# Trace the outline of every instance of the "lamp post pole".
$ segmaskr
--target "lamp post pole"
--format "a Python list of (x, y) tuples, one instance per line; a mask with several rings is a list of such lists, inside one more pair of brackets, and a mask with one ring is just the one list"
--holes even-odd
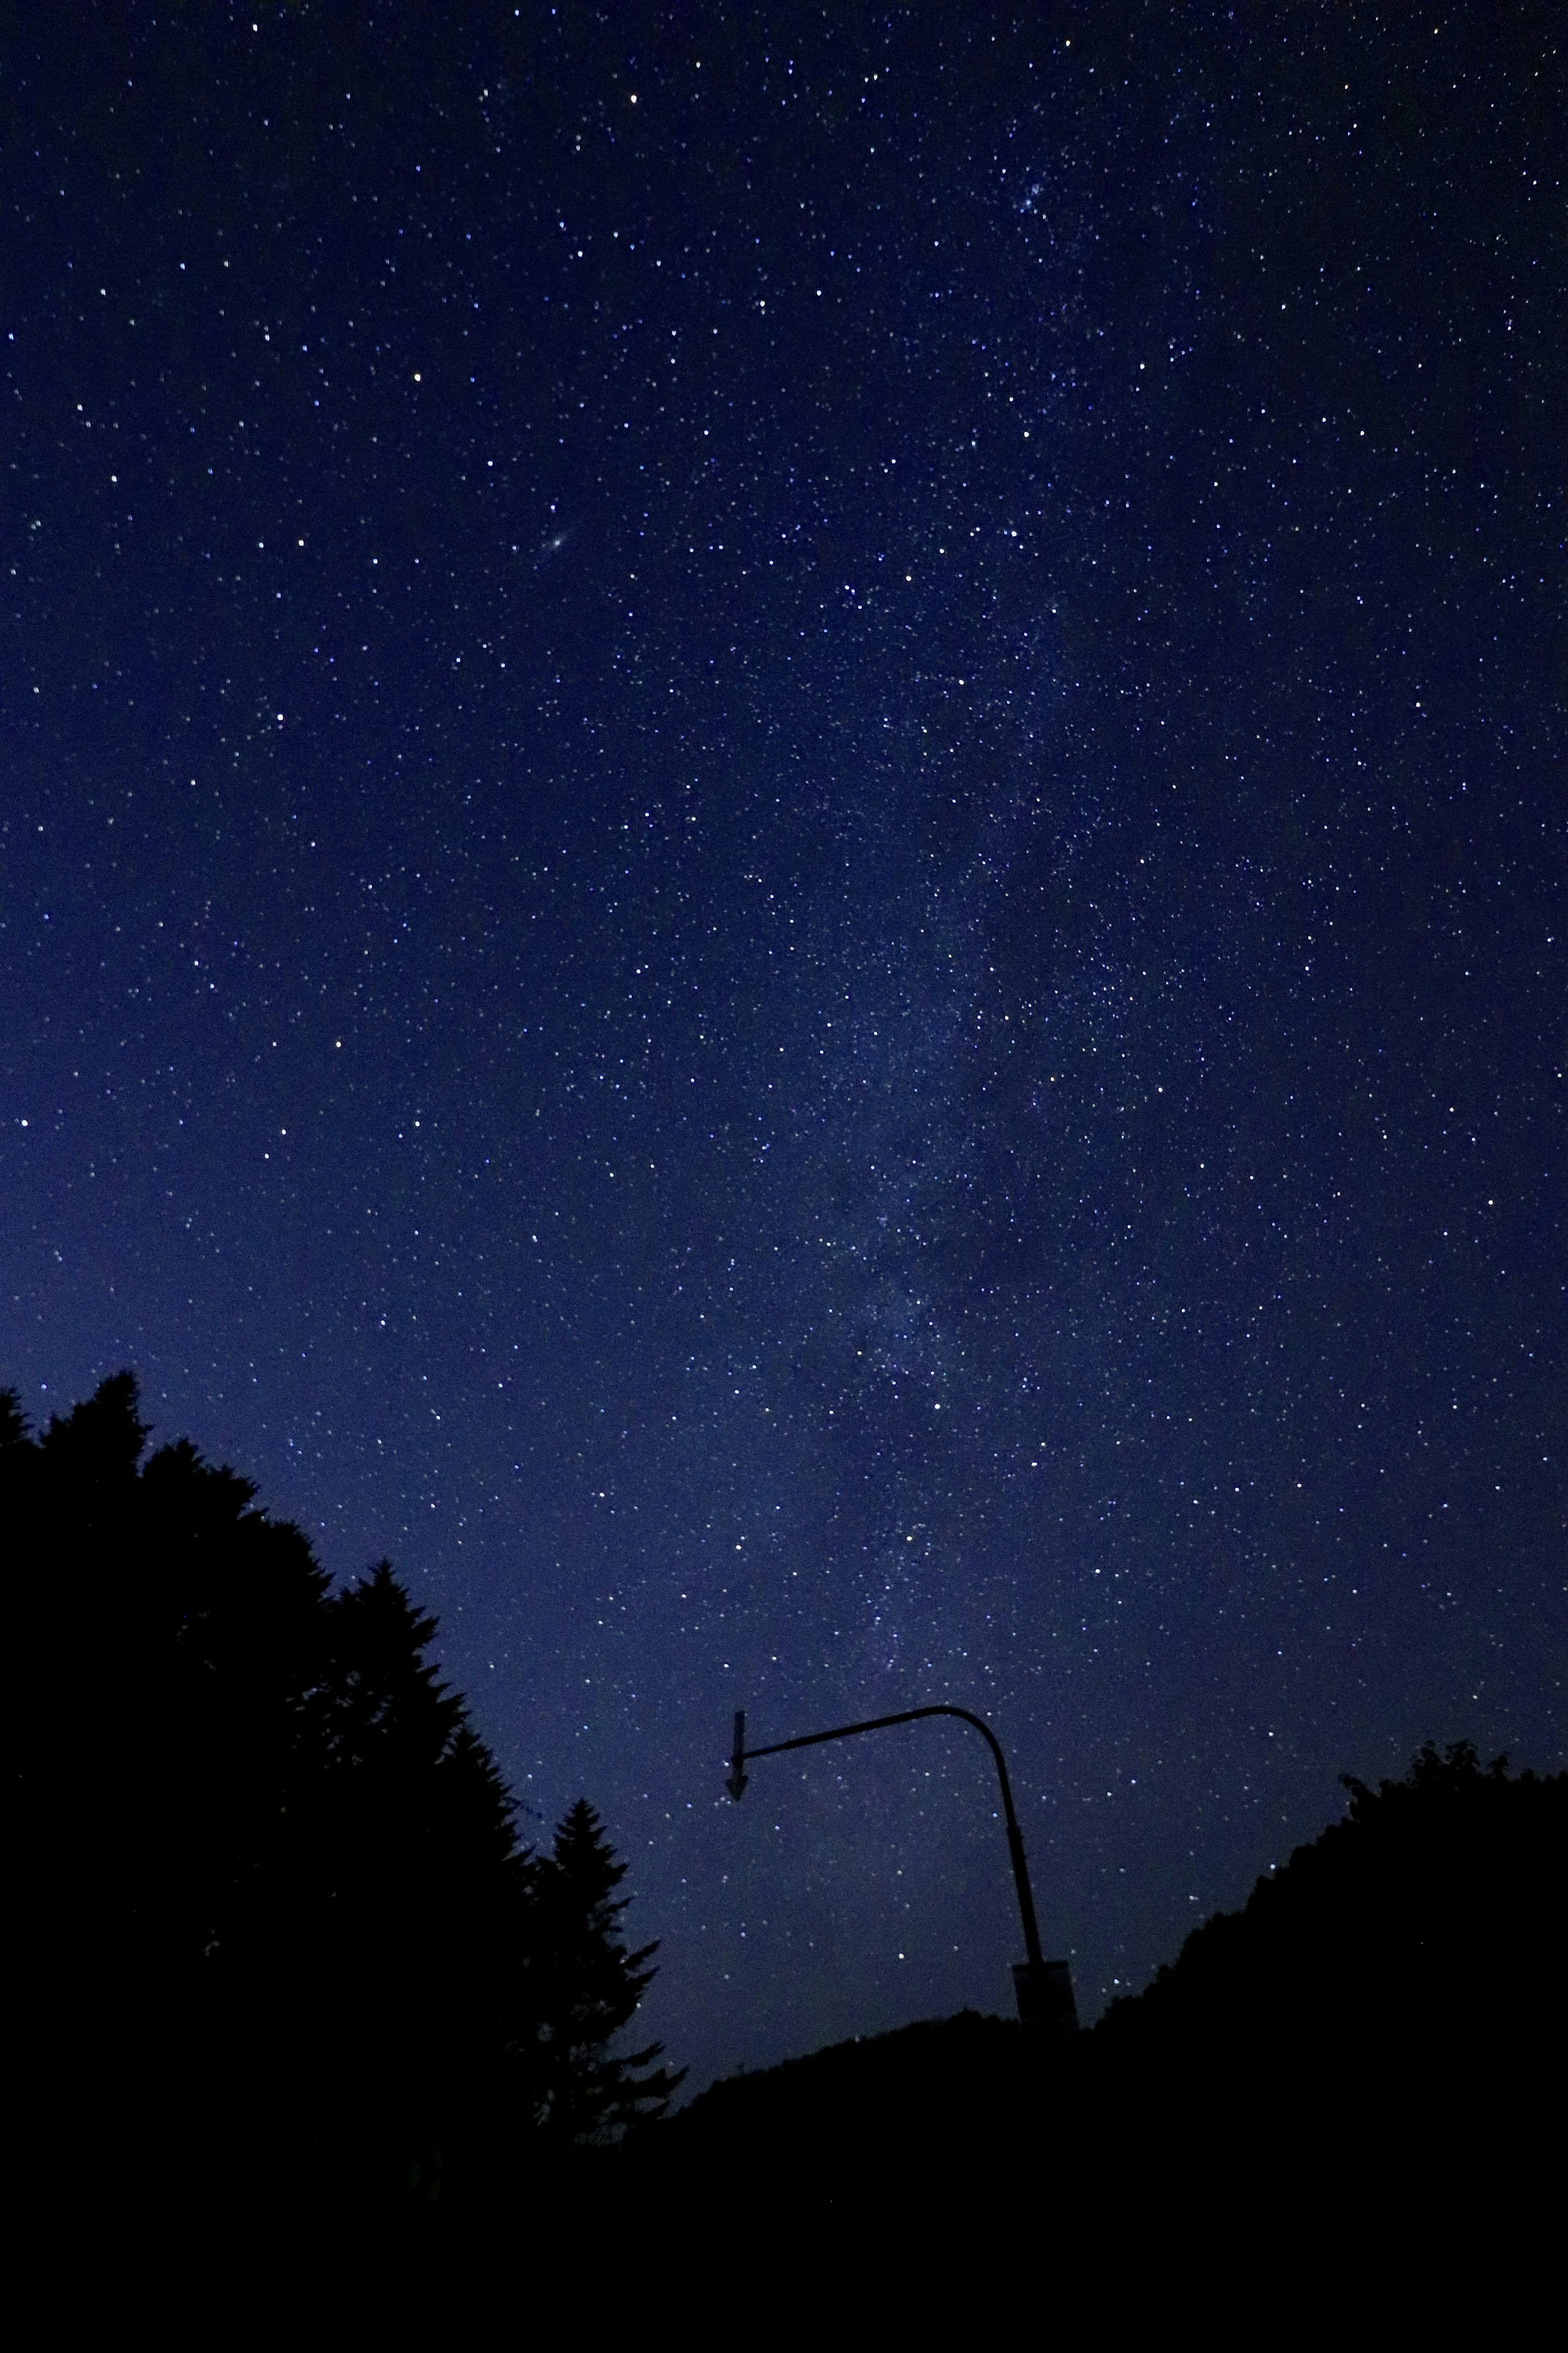
[(1017, 1820), (1004, 1753), (993, 1731), (977, 1715), (957, 1705), (936, 1704), (749, 1748), (745, 1745), (745, 1711), (735, 1712), (733, 1743), (726, 1785), (731, 1798), (738, 1803), (749, 1783), (745, 1765), (755, 1759), (936, 1716), (955, 1717), (978, 1730), (990, 1747), (998, 1775), (1010, 1856), (1027, 1959), (1013, 1968), (1020, 2020), (1062, 2035), (1077, 2030), (1077, 2017), (1068, 1962), (1043, 1958), (1021, 1828)]

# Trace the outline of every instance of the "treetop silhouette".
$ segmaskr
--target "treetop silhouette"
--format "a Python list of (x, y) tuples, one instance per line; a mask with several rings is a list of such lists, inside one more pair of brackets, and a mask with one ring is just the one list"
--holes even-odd
[(628, 1952), (619, 1935), (623, 1873), (585, 1801), (568, 1813), (547, 1856), (519, 1843), (513, 1803), (492, 1757), (426, 1655), (437, 1630), (385, 1564), (334, 1592), (300, 1530), (256, 1508), (254, 1484), (177, 1442), (149, 1455), (134, 1377), (123, 1372), (33, 1437), (13, 1392), (0, 1392), (0, 1511), (32, 1675), (21, 1794), (33, 1884), (37, 2002), (54, 2069), (114, 2134), (177, 2172), (202, 2147), (275, 2181), (430, 2190), (498, 2145), (598, 2143), (664, 2107), (675, 2084), (653, 2045), (626, 2055), (613, 2048), (651, 1979), (652, 1945)]

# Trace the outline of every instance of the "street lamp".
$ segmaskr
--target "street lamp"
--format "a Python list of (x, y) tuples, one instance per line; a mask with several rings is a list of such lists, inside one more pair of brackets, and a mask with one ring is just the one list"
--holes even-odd
[(1012, 1966), (1019, 2020), (1058, 2039), (1076, 2032), (1078, 2022), (1069, 1967), (1066, 1960), (1047, 1961), (1042, 1955), (1021, 1829), (1017, 1820), (1003, 1750), (990, 1728), (980, 1717), (959, 1706), (937, 1704), (803, 1736), (750, 1749), (745, 1746), (745, 1711), (735, 1712), (733, 1745), (725, 1788), (738, 1803), (749, 1783), (745, 1765), (754, 1759), (935, 1716), (953, 1716), (978, 1730), (990, 1746), (998, 1775), (1012, 1865), (1027, 1958)]

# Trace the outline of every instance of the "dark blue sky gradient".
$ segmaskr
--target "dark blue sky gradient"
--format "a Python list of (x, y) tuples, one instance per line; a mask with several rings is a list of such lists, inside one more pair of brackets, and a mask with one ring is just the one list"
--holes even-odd
[(1424, 1736), (1564, 1762), (1564, 1021), (1563, 18), (1529, 2), (1503, 11), (1287, 5), (918, 8), (54, 6), (9, 22), (0, 81), (5, 541), (0, 803), (0, 1368), (39, 1415), (132, 1363), (158, 1428), (247, 1472), (344, 1577), (384, 1553), (442, 1620), (442, 1655), (518, 1792), (546, 1823), (585, 1790), (632, 1863), (637, 1930), (664, 1941), (651, 2022), (694, 2078), (965, 2003), (1005, 2008), (1018, 1937), (983, 1744), (945, 1725), (762, 1767), (739, 1810), (721, 1791), (731, 1708), (763, 1738), (942, 1698), (986, 1711), (1013, 1758), (1048, 1949), (1070, 1953), (1086, 2015), (1337, 1811), (1336, 1772), (1395, 1770)]

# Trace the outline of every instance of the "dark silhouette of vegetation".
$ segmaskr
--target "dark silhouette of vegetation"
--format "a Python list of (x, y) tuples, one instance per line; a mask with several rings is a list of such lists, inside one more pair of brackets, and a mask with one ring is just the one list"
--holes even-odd
[(576, 2143), (612, 2140), (647, 2112), (652, 2083), (661, 2101), (674, 2084), (666, 2074), (647, 2075), (659, 2046), (617, 2056), (614, 2040), (629, 2021), (651, 1977), (652, 1944), (628, 1953), (619, 1939), (618, 1923), (628, 1899), (615, 1895), (627, 1868), (613, 1856), (593, 1808), (579, 1799), (555, 1832), (552, 1857), (539, 1877), (536, 1942), (536, 1999), (542, 2024), (535, 2111), (552, 2137)]
[(585, 1802), (571, 1810), (546, 1856), (519, 1845), (511, 1801), (488, 1750), (425, 1656), (437, 1630), (386, 1567), (334, 1593), (299, 1530), (255, 1508), (252, 1484), (180, 1443), (146, 1452), (134, 1379), (123, 1373), (33, 1438), (11, 1393), (0, 1393), (0, 1512), (32, 1694), (21, 1764), (22, 1816), (31, 1870), (36, 2070), (52, 2123), (110, 2195), (429, 2203), (494, 2170), (526, 2175), (530, 2154), (608, 2140), (665, 2106), (678, 2079), (657, 2066), (657, 2046), (617, 2057), (614, 2046), (651, 1978), (651, 1946), (628, 1953), (618, 1936), (622, 1873)]
[(1142, 1994), (1116, 2002), (1096, 2027), (1062, 2047), (1010, 2021), (968, 2014), (835, 2047), (783, 2066), (722, 2080), (653, 2134), (637, 2157), (666, 2216), (744, 2196), (775, 2232), (809, 2241), (848, 2268), (861, 2251), (1014, 2241), (1049, 2251), (1066, 2284), (1102, 2302), (1136, 2284), (1161, 2295), (1204, 2248), (1214, 2273), (1238, 2280), (1356, 2182), (1381, 2262), (1449, 2228), (1521, 2232), (1532, 2210), (1517, 2175), (1555, 2133), (1566, 2082), (1561, 1982), (1568, 1852), (1568, 1776), (1511, 1775), (1463, 1745), (1420, 1750), (1405, 1778), (1372, 1787), (1350, 1778), (1347, 1817), (1258, 1882), (1243, 1911), (1206, 1921)]
[(1268, 2096), (1340, 2097), (1348, 2080), (1359, 2086), (1442, 2086), (1446, 2099), (1480, 2098), (1513, 2068), (1563, 2062), (1562, 1962), (1568, 1837), (1568, 1776), (1510, 1775), (1503, 1757), (1483, 1769), (1471, 1745), (1460, 1741), (1441, 1753), (1426, 1744), (1405, 1778), (1371, 1787), (1347, 1775), (1348, 1815), (1257, 1883), (1241, 1913), (1217, 1915), (1200, 1926), (1142, 1995), (1113, 2003), (1095, 2034), (1107, 2064), (1195, 2075), (1242, 2094), (1268, 2086)]

